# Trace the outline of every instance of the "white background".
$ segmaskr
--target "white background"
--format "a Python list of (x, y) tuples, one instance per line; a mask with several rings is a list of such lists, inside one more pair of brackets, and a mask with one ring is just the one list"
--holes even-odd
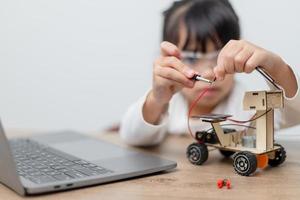
[[(24, 1), (0, 0), (0, 115), (5, 128), (40, 130), (51, 131), (65, 129), (71, 129), (88, 132), (100, 130), (119, 121), (126, 108), (147, 90), (151, 85), (152, 62), (159, 51), (159, 44), (161, 36), (161, 12), (173, 1), (167, 0), (130, 0), (124, 1), (76, 0), (30, 0)], [(300, 28), (299, 24), (300, 14), (300, 2), (291, 0), (284, 1), (260, 0), (232, 0), (233, 5), (240, 16), (244, 38), (279, 54), (299, 71), (299, 66)], [(247, 76), (243, 75), (239, 79), (245, 79), (255, 90), (262, 86), (262, 79), (256, 75)]]

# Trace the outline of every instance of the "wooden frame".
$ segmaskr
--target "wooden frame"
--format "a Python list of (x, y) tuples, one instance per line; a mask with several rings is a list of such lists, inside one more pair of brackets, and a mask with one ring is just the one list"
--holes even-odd
[(253, 153), (258, 155), (267, 153), (268, 155), (279, 148), (279, 147), (274, 146), (274, 109), (283, 108), (284, 104), (283, 92), (280, 90), (275, 91), (249, 91), (245, 93), (243, 101), (243, 106), (244, 110), (255, 110), (256, 112), (255, 117), (257, 117), (256, 122), (256, 147), (251, 148), (249, 147), (244, 147), (241, 143), (242, 133), (237, 131), (225, 134), (220, 123), (227, 120), (225, 119), (231, 116), (229, 115), (220, 115), (216, 114), (196, 116), (192, 118), (198, 118), (202, 120), (200, 121), (211, 123), (212, 126), (217, 136), (219, 143), (217, 144), (211, 144), (207, 143), (206, 145), (225, 150), (233, 151), (237, 152), (242, 151), (249, 151)]

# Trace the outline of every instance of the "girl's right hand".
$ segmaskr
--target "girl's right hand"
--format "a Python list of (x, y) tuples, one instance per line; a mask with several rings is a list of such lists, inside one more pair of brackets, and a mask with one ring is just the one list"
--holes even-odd
[(195, 83), (191, 78), (197, 73), (185, 65), (181, 62), (180, 57), (180, 52), (178, 48), (174, 44), (167, 42), (161, 42), (161, 56), (154, 62), (153, 71), (153, 85), (151, 93), (153, 99), (154, 99), (162, 105), (167, 104), (175, 93), (179, 91), (184, 87), (193, 88)]
[(190, 69), (186, 66), (180, 61), (180, 52), (178, 48), (174, 45), (168, 42), (161, 42), (161, 56), (154, 62), (153, 71), (153, 86), (151, 91), (148, 95), (144, 104), (142, 113), (145, 121), (151, 124), (158, 124), (160, 120), (161, 116), (166, 110), (168, 108), (168, 104), (173, 95), (184, 87), (190, 88), (194, 87), (194, 83), (191, 79), (196, 73), (194, 70)]

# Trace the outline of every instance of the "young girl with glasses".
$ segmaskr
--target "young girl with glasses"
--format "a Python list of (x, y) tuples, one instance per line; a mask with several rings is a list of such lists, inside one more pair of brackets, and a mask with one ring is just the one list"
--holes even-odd
[[(252, 73), (258, 66), (268, 73), (283, 90), (285, 99), (285, 108), (280, 111), (275, 111), (275, 129), (293, 126), (300, 122), (300, 95), (298, 91), (298, 77), (289, 65), (279, 56), (265, 49), (240, 38), (240, 30), (239, 19), (228, 0), (182, 0), (174, 2), (168, 10), (164, 12), (163, 41), (160, 46), (161, 54), (154, 62), (153, 69), (153, 81), (152, 88), (146, 94), (130, 107), (123, 118), (120, 129), (121, 136), (128, 144), (141, 146), (159, 144), (167, 134), (184, 134), (188, 133), (187, 118), (188, 110), (195, 98), (207, 87), (207, 91), (192, 111), (190, 115), (200, 115), (212, 113), (223, 114), (230, 114), (241, 120), (250, 118), (254, 112), (243, 111), (242, 105), (244, 93), (246, 89), (242, 83), (235, 80), (234, 73)], [(216, 81), (208, 87), (208, 83), (191, 80), (196, 73), (207, 79)], [(207, 125), (199, 122), (191, 125), (193, 131), (205, 129)]]

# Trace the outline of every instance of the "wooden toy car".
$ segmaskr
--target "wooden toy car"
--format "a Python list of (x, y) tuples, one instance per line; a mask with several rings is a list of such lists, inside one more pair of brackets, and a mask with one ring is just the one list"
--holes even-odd
[(192, 164), (199, 165), (203, 164), (208, 158), (208, 150), (207, 146), (210, 146), (219, 149), (222, 154), (227, 157), (233, 155), (233, 167), (237, 173), (243, 176), (248, 176), (255, 172), (258, 167), (263, 168), (267, 166), (268, 164), (273, 167), (281, 164), (285, 161), (286, 155), (285, 149), (280, 144), (274, 144), (274, 109), (282, 108), (284, 103), (283, 92), (280, 90), (276, 90), (272, 91), (253, 91), (245, 93), (243, 102), (244, 110), (257, 110), (253, 122), (256, 122), (256, 133), (250, 133), (248, 134), (242, 131), (222, 127), (221, 123), (227, 120), (231, 115), (221, 115), (215, 114), (196, 116), (192, 118), (199, 118), (202, 122), (211, 123), (212, 129), (205, 131), (198, 131), (195, 135), (196, 142), (188, 146), (187, 151), (187, 157)]

